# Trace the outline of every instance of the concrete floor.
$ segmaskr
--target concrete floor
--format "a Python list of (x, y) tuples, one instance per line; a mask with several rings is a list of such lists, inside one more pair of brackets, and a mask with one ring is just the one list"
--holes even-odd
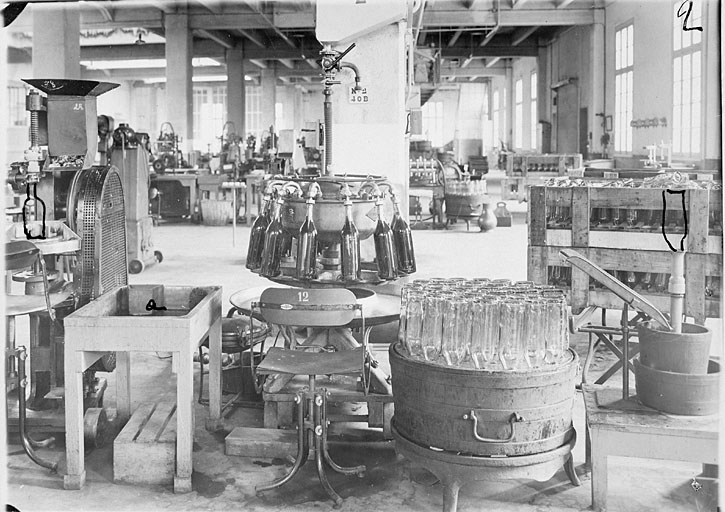
[[(28, 461), (16, 437), (9, 438), (7, 460), (0, 470), (6, 471), (7, 497), (4, 501), (23, 511), (104, 510), (170, 510), (329, 511), (333, 505), (319, 485), (312, 464), (308, 464), (294, 480), (280, 490), (266, 493), (262, 498), (255, 497), (254, 485), (279, 477), (286, 469), (285, 461), (226, 456), (224, 452), (224, 433), (211, 434), (204, 429), (207, 408), (196, 404), (193, 492), (176, 496), (169, 486), (134, 486), (113, 484), (111, 444), (86, 453), (87, 484), (82, 491), (63, 491), (64, 443), (39, 451), (44, 458), (60, 461), (60, 474), (52, 474)], [(383, 441), (381, 431), (345, 428), (335, 430), (331, 456), (346, 465), (365, 463), (369, 469), (363, 479), (331, 474), (332, 484), (345, 499), (342, 511), (439, 511), (442, 505), (442, 486), (432, 474), (395, 455), (394, 443)], [(132, 284), (152, 283), (194, 285), (223, 285), (225, 312), (231, 292), (270, 283), (244, 269), (249, 227), (237, 227), (236, 247), (232, 246), (232, 227), (210, 227), (181, 224), (163, 224), (155, 230), (155, 246), (164, 253), (164, 262), (129, 278)], [(525, 223), (482, 233), (459, 223), (447, 231), (414, 231), (419, 277), (480, 277), (526, 279), (527, 232)], [(696, 464), (610, 457), (608, 504), (611, 511), (704, 511), (717, 509), (717, 487), (713, 482), (702, 480), (703, 488), (696, 493), (689, 483), (702, 469)], [(574, 450), (575, 463), (584, 485), (574, 488), (561, 470), (548, 482), (518, 480), (472, 484), (460, 490), (459, 512), (486, 510), (505, 511), (586, 511), (591, 505), (590, 482), (584, 468), (584, 408), (580, 393), (575, 399), (574, 424), (580, 438)], [(153, 354), (132, 354), (133, 404), (143, 401), (174, 400), (175, 390), (170, 361)], [(227, 431), (236, 426), (262, 427), (261, 409), (237, 408), (226, 419)], [(104, 405), (115, 406), (114, 374), (108, 374), (109, 386)], [(571, 340), (582, 358), (586, 353), (586, 340), (583, 335)], [(387, 367), (387, 345), (375, 345), (376, 357)], [(610, 365), (613, 357), (601, 356), (594, 367), (602, 370)], [(511, 209), (521, 211), (521, 205), (509, 203)], [(616, 386), (619, 381), (616, 376), (608, 382)], [(719, 320), (712, 325), (722, 333)]]

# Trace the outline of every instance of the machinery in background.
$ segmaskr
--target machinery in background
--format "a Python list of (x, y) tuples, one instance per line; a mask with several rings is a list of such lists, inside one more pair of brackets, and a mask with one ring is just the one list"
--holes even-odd
[(110, 163), (119, 170), (123, 186), (124, 200), (126, 208), (126, 218), (125, 222), (126, 232), (128, 271), (132, 274), (141, 273), (146, 266), (163, 261), (163, 256), (161, 252), (154, 249), (153, 236), (153, 220), (149, 213), (150, 178), (149, 172), (148, 153), (139, 142), (138, 134), (126, 124), (121, 123), (117, 129), (113, 131), (113, 144)]
[(110, 157), (112, 141), (112, 134), (114, 130), (114, 118), (106, 115), (99, 115), (97, 119), (98, 135), (99, 139), (98, 143), (99, 165), (108, 165), (110, 162)]
[(219, 156), (220, 161), (218, 173), (230, 173), (235, 179), (239, 177), (243, 161), (243, 157), (241, 147), (242, 139), (236, 132), (236, 127), (233, 122), (227, 121), (223, 127), (221, 136), (219, 137), (221, 145)]
[(187, 166), (180, 148), (181, 137), (175, 133), (172, 123), (165, 122), (161, 125), (159, 136), (155, 144), (155, 158), (152, 165), (155, 172), (159, 174), (163, 173), (168, 169), (183, 168)]
[[(23, 80), (48, 96), (42, 98), (35, 89), (27, 95), (26, 108), (31, 112), (30, 147), (25, 153), (25, 160), (12, 165), (14, 172), (12, 181), (26, 190), (25, 212), (22, 230), (14, 229), (40, 246), (53, 242), (54, 233), (45, 230), (43, 225), (48, 221), (67, 219), (71, 229), (81, 238), (80, 247), (74, 258), (62, 258), (57, 261), (54, 255), (44, 254), (45, 265), (51, 271), (58, 269), (60, 261), (72, 259), (72, 296), (55, 307), (55, 319), (39, 313), (29, 340), (30, 370), (27, 383), (20, 383), (22, 390), (29, 389), (28, 424), (40, 430), (64, 431), (63, 395), (64, 377), (63, 351), (64, 339), (63, 319), (76, 309), (114, 287), (127, 284), (125, 212), (121, 179), (115, 167), (106, 165), (93, 166), (98, 142), (98, 120), (96, 114), (96, 97), (115, 88), (118, 84), (84, 80), (48, 79)], [(107, 380), (96, 377), (96, 371), (109, 372), (115, 370), (115, 354), (107, 353), (83, 374), (86, 438), (93, 444), (105, 420), (102, 403)], [(8, 424), (18, 424), (23, 432), (26, 410), (18, 410), (18, 418), (8, 417)], [(7, 339), (6, 354), (19, 360), (13, 339)], [(51, 289), (62, 283), (64, 272), (50, 272), (55, 279), (50, 285)], [(40, 228), (37, 236), (28, 236), (31, 219), (36, 219), (32, 226)], [(12, 360), (10, 367), (26, 363)]]

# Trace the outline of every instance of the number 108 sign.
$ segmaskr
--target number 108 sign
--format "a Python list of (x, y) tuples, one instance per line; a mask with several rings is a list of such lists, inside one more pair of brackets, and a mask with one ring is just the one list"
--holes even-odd
[(349, 103), (361, 104), (365, 104), (370, 103), (370, 99), (367, 92), (367, 88), (362, 88), (356, 91), (354, 87), (351, 87), (349, 91)]

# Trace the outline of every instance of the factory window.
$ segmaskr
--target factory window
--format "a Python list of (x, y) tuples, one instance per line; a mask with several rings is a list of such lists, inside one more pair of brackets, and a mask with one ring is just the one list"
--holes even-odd
[(246, 85), (245, 90), (246, 128), (248, 134), (254, 135), (258, 141), (264, 129), (262, 125), (261, 98), (261, 87)]
[[(677, 16), (681, 2), (676, 2), (674, 19), (673, 88), (673, 153), (685, 156), (696, 156), (700, 154), (701, 140), (701, 105), (702, 67), (701, 32), (697, 30), (683, 30), (683, 17)], [(701, 1), (691, 2), (692, 8), (687, 23), (688, 28), (698, 27), (702, 25)]]
[(630, 24), (616, 31), (615, 36), (615, 139), (615, 151), (624, 152), (632, 151), (632, 128), (630, 124), (632, 120), (633, 102), (633, 24)]
[(493, 95), (493, 114), (492, 118), (493, 130), (493, 140), (496, 147), (500, 147), (501, 138), (500, 135), (500, 93), (498, 89), (495, 89)]
[(284, 122), (284, 104), (277, 102), (275, 105), (275, 129), (277, 133), (279, 130), (287, 128)]
[(535, 71), (531, 73), (530, 82), (531, 91), (530, 114), (530, 147), (535, 150), (537, 146), (537, 132), (538, 118), (537, 103), (538, 91), (537, 72)]
[(23, 86), (8, 86), (8, 104), (9, 126), (27, 126), (28, 124), (29, 113), (25, 109), (26, 88)]
[(514, 144), (516, 148), (523, 148), (523, 79), (517, 79), (515, 83), (515, 109), (514, 132)]
[(194, 142), (195, 147), (202, 148), (205, 150), (216, 150), (219, 143), (219, 136), (221, 135), (226, 119), (226, 86), (195, 86), (193, 93), (193, 108)]
[(428, 101), (422, 106), (423, 120), (423, 130), (427, 137), (434, 147), (441, 147), (446, 143), (444, 135), (443, 110), (443, 102), (434, 102)]

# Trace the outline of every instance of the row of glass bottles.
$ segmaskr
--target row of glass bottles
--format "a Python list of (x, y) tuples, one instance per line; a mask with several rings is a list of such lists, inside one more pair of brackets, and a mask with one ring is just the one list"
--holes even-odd
[(411, 358), (450, 366), (492, 370), (530, 370), (560, 363), (568, 357), (568, 315), (566, 301), (561, 292), (548, 286), (540, 286), (530, 282), (511, 283), (507, 280), (489, 280), (484, 278), (469, 280), (455, 278), (447, 279), (417, 280), (404, 286), (401, 295), (401, 326), (399, 337)]
[(446, 182), (446, 186), (445, 193), (448, 195), (457, 195), (464, 196), (485, 194), (487, 191), (487, 185), (485, 180), (451, 180)]
[[(391, 224), (386, 223), (382, 213), (383, 200), (379, 197), (376, 203), (378, 218), (374, 236), (378, 278), (385, 280), (397, 279), (400, 275), (411, 274), (416, 271), (415, 260), (411, 230), (401, 215), (397, 198), (393, 196), (394, 214)], [(281, 196), (272, 202), (270, 196), (265, 196), (265, 204), (261, 215), (255, 220), (250, 237), (246, 266), (250, 270), (258, 270), (263, 277), (275, 277), (281, 274), (280, 262), (291, 246), (290, 238), (283, 228), (281, 218), (281, 208), (285, 201)], [(314, 199), (310, 197), (306, 201), (307, 210), (305, 219), (298, 234), (295, 267), (297, 278), (303, 280), (317, 279), (317, 256), (318, 252), (317, 233), (313, 218)], [(352, 208), (353, 202), (348, 194), (344, 202), (345, 220), (340, 234), (341, 252), (341, 272), (343, 281), (356, 281), (361, 280), (360, 243), (358, 231), (353, 221)], [(270, 202), (272, 206), (271, 216), (269, 209)]]
[[(618, 208), (592, 208), (589, 221), (589, 229), (594, 230), (612, 231), (616, 230), (661, 233), (662, 227), (662, 209), (653, 210)], [(546, 221), (547, 229), (570, 229), (572, 225), (572, 207), (558, 204), (546, 206)], [(673, 210), (667, 210), (665, 217), (665, 227), (667, 232), (673, 234), (684, 233), (685, 227), (685, 221), (681, 211)], [(722, 212), (711, 211), (709, 217), (709, 234), (718, 236), (722, 236)]]
[(516, 163), (512, 173), (516, 176), (522, 176), (525, 170), (527, 174), (534, 173), (554, 173), (559, 172), (559, 166), (558, 162), (554, 163), (530, 163), (526, 166), (522, 163)]

